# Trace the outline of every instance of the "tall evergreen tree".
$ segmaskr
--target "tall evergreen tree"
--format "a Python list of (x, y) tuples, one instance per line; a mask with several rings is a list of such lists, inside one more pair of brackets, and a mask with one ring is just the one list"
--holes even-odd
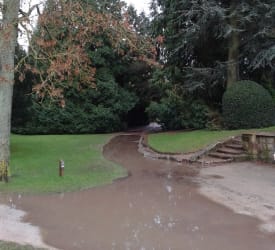
[[(266, 60), (270, 62), (271, 57), (264, 53), (268, 46), (268, 52), (272, 54), (272, 47), (266, 45), (274, 40), (267, 31), (273, 30), (274, 18), (274, 1), (270, 0), (261, 1), (257, 0), (249, 1), (244, 0), (240, 1), (235, 0), (227, 1), (206, 0), (182, 1), (174, 0), (170, 1), (162, 0), (154, 0), (152, 6), (156, 10), (152, 12), (154, 16), (154, 35), (163, 35), (164, 39), (163, 59), (170, 65), (176, 66), (183, 72), (190, 67), (188, 72), (193, 74), (195, 79), (198, 72), (204, 72), (206, 76), (220, 70), (220, 66), (225, 66), (227, 74), (223, 74), (227, 86), (233, 83), (241, 77), (244, 72), (251, 70), (250, 66), (263, 65)], [(202, 81), (193, 81), (199, 85), (204, 84)], [(260, 57), (257, 61), (251, 59)], [(264, 39), (265, 44), (261, 43)]]
[[(185, 118), (190, 117), (189, 122), (197, 114), (188, 111), (187, 107), (189, 102), (189, 111), (193, 110), (191, 104), (195, 103), (195, 100), (202, 100), (212, 109), (220, 109), (222, 96), (227, 87), (240, 79), (249, 79), (254, 80), (261, 73), (259, 68), (266, 71), (267, 67), (274, 67), (274, 49), (274, 39), (271, 32), (274, 28), (275, 1), (269, 0), (240, 0), (191, 0), (153, 0), (151, 6), (151, 12), (153, 19), (152, 31), (157, 43), (158, 57), (164, 68), (165, 75), (154, 73), (153, 84), (160, 83), (164, 89), (158, 100), (149, 107), (149, 113), (154, 116), (159, 115), (168, 121), (168, 126), (172, 127), (168, 120), (173, 120), (173, 126), (190, 127)], [(173, 119), (174, 115), (167, 117), (170, 113), (177, 113), (178, 120)], [(204, 124), (196, 121), (191, 127)]]

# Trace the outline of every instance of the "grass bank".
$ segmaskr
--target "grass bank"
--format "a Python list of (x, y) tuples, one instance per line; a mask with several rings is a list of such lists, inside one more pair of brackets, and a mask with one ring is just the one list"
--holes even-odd
[(247, 131), (275, 131), (275, 127), (268, 127), (270, 128), (247, 130), (224, 130), (216, 131), (204, 130), (200, 130), (185, 132), (167, 132), (163, 133), (151, 134), (148, 137), (148, 142), (151, 147), (160, 152), (166, 152), (175, 153), (182, 152), (184, 153), (196, 151), (214, 143), (221, 140), (225, 140), (227, 138), (241, 134)]
[[(110, 183), (115, 179), (126, 175), (126, 171), (121, 167), (104, 159), (102, 155), (102, 149), (111, 137), (110, 135), (58, 135), (36, 136), (30, 136), (12, 135), (11, 140), (11, 167), (10, 172), (11, 176), (9, 184), (0, 183), (0, 192), (40, 193), (72, 191)], [(59, 159), (63, 159), (65, 163), (64, 177), (58, 177), (58, 165)]]
[(26, 245), (22, 246), (24, 245), (18, 245), (20, 244), (6, 242), (0, 241), (0, 249), (3, 250), (44, 250), (46, 249), (37, 248), (30, 246)]

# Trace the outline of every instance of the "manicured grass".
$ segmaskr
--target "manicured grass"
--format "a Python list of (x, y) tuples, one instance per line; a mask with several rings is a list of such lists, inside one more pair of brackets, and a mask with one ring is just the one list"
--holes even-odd
[(199, 130), (187, 132), (167, 132), (163, 133), (151, 134), (148, 137), (148, 142), (151, 147), (160, 152), (172, 152), (170, 153), (185, 152), (183, 153), (196, 151), (214, 143), (221, 140), (224, 140), (232, 136), (238, 135), (246, 131), (275, 131), (275, 127), (272, 127), (263, 129), (243, 130), (225, 130), (217, 131), (203, 130)]
[[(108, 141), (111, 137), (110, 135), (66, 135), (28, 136), (12, 135), (11, 140), (11, 158), (10, 181), (7, 185), (0, 181), (0, 192), (40, 193), (43, 192), (62, 192), (88, 188), (96, 186), (110, 183), (115, 179), (126, 175), (126, 170), (119, 166), (104, 159), (102, 155), (102, 148)], [(63, 159), (65, 163), (64, 177), (58, 177), (58, 165), (59, 159)]]
[(35, 248), (31, 246), (25, 245), (20, 245), (13, 243), (4, 242), (0, 241), (0, 249), (3, 250), (44, 250), (41, 248)]

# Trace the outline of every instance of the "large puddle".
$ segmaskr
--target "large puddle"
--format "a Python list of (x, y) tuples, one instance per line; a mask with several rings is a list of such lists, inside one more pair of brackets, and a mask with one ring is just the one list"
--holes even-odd
[(246, 216), (235, 214), (230, 210), (207, 199), (198, 193), (196, 185), (192, 183), (192, 176), (197, 174), (195, 170), (170, 162), (145, 158), (137, 151), (138, 135), (117, 136), (106, 146), (104, 151), (105, 157), (122, 165), (129, 170), (130, 176), (107, 186), (71, 193), (37, 196), (12, 197), (16, 207), (28, 212), (28, 216), (24, 219), (40, 228), (45, 243), (60, 249), (69, 250), (81, 249), (86, 250), (131, 249), (138, 250), (167, 250), (171, 249), (192, 250), (275, 250), (275, 236), (260, 232), (257, 226), (259, 222), (255, 219)]

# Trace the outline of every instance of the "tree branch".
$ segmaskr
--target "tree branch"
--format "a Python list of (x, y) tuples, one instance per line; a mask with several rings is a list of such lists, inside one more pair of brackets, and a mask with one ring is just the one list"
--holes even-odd
[(40, 16), (41, 11), (40, 13), (39, 5), (42, 3), (38, 3), (40, 4), (36, 4), (32, 6), (29, 8), (28, 12), (26, 12), (21, 9), (19, 9), (19, 13), (24, 17), (29, 17), (35, 9), (36, 9), (36, 10)]

